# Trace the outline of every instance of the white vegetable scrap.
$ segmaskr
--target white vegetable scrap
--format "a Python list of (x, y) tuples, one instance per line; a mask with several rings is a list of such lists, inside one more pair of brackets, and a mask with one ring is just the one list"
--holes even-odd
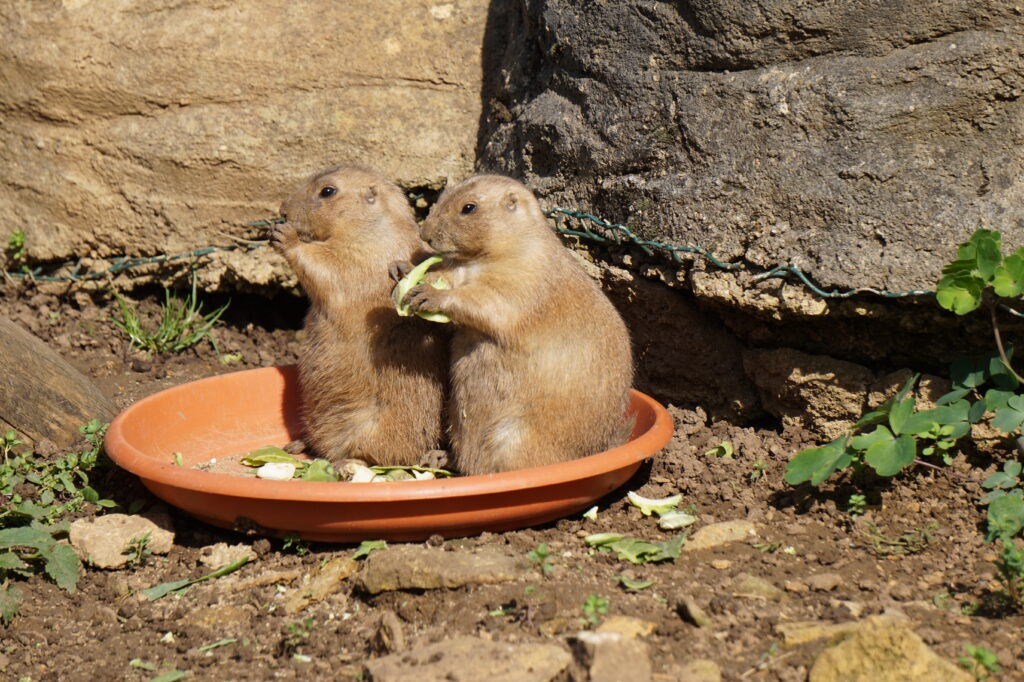
[(626, 494), (629, 502), (640, 509), (644, 516), (649, 516), (653, 513), (662, 516), (675, 509), (682, 501), (682, 495), (678, 494), (668, 497), (660, 499), (652, 499), (641, 496), (631, 491)]
[(283, 481), (292, 479), (296, 470), (295, 464), (284, 462), (270, 462), (259, 467), (256, 471), (256, 476), (263, 479), (270, 480)]

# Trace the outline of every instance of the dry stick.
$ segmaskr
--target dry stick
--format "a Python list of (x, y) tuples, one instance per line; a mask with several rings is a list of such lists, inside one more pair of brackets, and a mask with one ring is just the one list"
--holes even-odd
[(1013, 369), (1005, 352), (1001, 337), (996, 315), (996, 307), (991, 301), (988, 305), (991, 317), (993, 330), (998, 351), (1001, 359), (1007, 369), (1019, 383), (1024, 383), (1024, 379)]
[(936, 470), (943, 473), (963, 480), (980, 484), (982, 481), (966, 475), (951, 471), (947, 468), (941, 467), (931, 463), (923, 461), (919, 459), (914, 459), (913, 463)]

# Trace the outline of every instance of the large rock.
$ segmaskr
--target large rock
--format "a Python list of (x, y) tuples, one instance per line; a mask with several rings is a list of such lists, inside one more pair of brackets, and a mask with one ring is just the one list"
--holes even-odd
[[(471, 172), (477, 140), (487, 0), (401, 0), (384, 6), (372, 0), (359, 0), (329, 7), (311, 0), (240, 4), (202, 0), (188, 3), (66, 0), (62, 3), (0, 4), (0, 108), (4, 112), (0, 135), (6, 161), (0, 169), (0, 209), (6, 224), (26, 231), (29, 257), (46, 260), (187, 251), (212, 244), (231, 244), (219, 235), (254, 236), (244, 223), (276, 215), (281, 200), (305, 177), (322, 167), (343, 162), (373, 165), (407, 188), (435, 188)], [(278, 281), (287, 269), (267, 248), (248, 254), (218, 255), (219, 266), (203, 273), (229, 286)]]
[(1022, 147), (1024, 14), (1007, 0), (956, 0), (940, 3), (907, 3), (898, 10), (869, 0), (825, 4), (794, 0), (578, 3), (562, 0), (523, 0), (526, 12), (511, 14), (518, 43), (503, 63), (509, 85), (493, 94), (508, 114), (495, 118), (483, 162), (523, 175), (554, 201), (589, 207), (614, 220), (635, 219), (635, 229), (646, 238), (710, 248), (720, 257), (763, 268), (794, 262), (826, 286), (878, 286), (896, 290), (929, 287), (957, 241), (982, 224), (1010, 233), (1011, 241), (1024, 243), (1024, 151)]
[(499, 61), (504, 76), (488, 97), (490, 114), (480, 166), (523, 176), (552, 205), (585, 210), (628, 226), (642, 238), (677, 246), (700, 246), (747, 269), (726, 272), (699, 259), (686, 278), (700, 302), (711, 305), (746, 345), (787, 346), (857, 361), (946, 360), (951, 344), (971, 335), (939, 333), (943, 326), (921, 314), (923, 308), (938, 310), (930, 300), (906, 308), (879, 297), (829, 303), (800, 284), (752, 281), (751, 276), (780, 264), (796, 264), (823, 288), (873, 287), (894, 291), (933, 289), (942, 265), (954, 257), (955, 245), (981, 226), (1002, 230), (1007, 247), (1024, 245), (1024, 70), (1024, 13), (1008, 0), (952, 0), (948, 2), (887, 4), (866, 0), (822, 4), (805, 0), (714, 0), (577, 3), (566, 0), (520, 0), (523, 11), (509, 13), (510, 47)]
[(921, 638), (903, 624), (884, 617), (873, 617), (860, 626), (851, 637), (819, 654), (812, 667), (808, 678), (810, 682), (927, 682), (935, 680), (954, 682), (968, 682), (975, 678), (951, 662), (943, 659), (925, 645)]

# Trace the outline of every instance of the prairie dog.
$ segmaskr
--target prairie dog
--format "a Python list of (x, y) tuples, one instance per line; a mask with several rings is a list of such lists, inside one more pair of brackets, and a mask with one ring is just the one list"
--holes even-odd
[(411, 309), (448, 313), (455, 327), (451, 353), (451, 392), (449, 406), (451, 454), (455, 468), (465, 474), (484, 474), (555, 463), (593, 454), (623, 443), (628, 432), (625, 414), (633, 373), (630, 340), (623, 321), (606, 296), (551, 231), (535, 197), (526, 187), (508, 177), (475, 176), (444, 192), (421, 226), (421, 238), (445, 260), (437, 274), (444, 274), (452, 286), (445, 291), (423, 283), (408, 293)]
[(271, 243), (288, 261), (311, 301), (305, 321), (306, 336), (300, 351), (299, 374), (306, 442), (316, 453), (333, 461), (355, 457), (371, 464), (416, 465), (427, 451), (439, 447), (442, 434), (442, 413), (448, 366), (448, 329), (416, 318), (399, 318), (389, 295), (393, 284), (387, 270), (393, 260), (421, 259), (427, 251), (419, 237), (413, 211), (401, 190), (377, 172), (361, 167), (342, 166), (323, 171), (306, 182), (281, 205), (281, 213), (287, 222), (272, 228)]

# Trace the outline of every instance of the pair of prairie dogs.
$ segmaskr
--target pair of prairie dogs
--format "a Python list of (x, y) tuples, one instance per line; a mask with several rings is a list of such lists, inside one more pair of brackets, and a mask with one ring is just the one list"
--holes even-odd
[[(552, 232), (534, 196), (524, 185), (503, 176), (475, 176), (445, 191), (419, 228), (410, 205), (399, 187), (371, 169), (339, 166), (314, 176), (281, 205), (286, 222), (273, 229), (271, 242), (287, 259), (311, 300), (299, 368), (306, 442), (318, 454), (335, 461), (352, 457), (380, 464), (419, 464), (427, 451), (449, 445), (449, 464), (462, 474), (477, 475), (550, 464), (593, 454), (625, 442), (629, 428), (625, 415), (632, 376), (631, 346), (625, 325), (611, 303)], [(430, 278), (445, 277), (449, 290), (420, 284), (406, 295), (412, 309), (447, 313), (452, 325), (397, 316), (390, 297), (393, 273), (436, 252), (445, 260), (429, 272)]]

